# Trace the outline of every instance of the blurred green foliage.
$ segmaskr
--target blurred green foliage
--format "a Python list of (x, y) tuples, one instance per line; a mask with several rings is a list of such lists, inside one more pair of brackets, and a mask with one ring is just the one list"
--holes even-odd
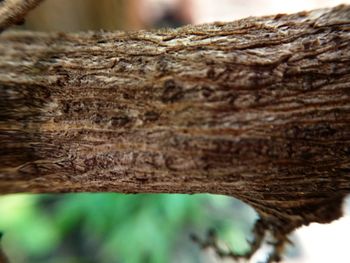
[(202, 262), (205, 253), (189, 240), (189, 233), (195, 233), (201, 237), (209, 228), (214, 228), (229, 247), (239, 252), (243, 252), (247, 248), (246, 236), (248, 236), (256, 214), (249, 208), (233, 198), (203, 194), (199, 195), (159, 194), (150, 194), (128, 195), (110, 193), (105, 194), (23, 195), (8, 195), (0, 198), (0, 230), (4, 232), (3, 247), (12, 262), (59, 263), (88, 263), (92, 262), (125, 263)]

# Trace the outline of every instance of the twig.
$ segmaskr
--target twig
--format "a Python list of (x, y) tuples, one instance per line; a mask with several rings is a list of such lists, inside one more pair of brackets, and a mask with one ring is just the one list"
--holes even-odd
[[(288, 230), (286, 231), (278, 226), (278, 222), (269, 220), (267, 220), (261, 216), (256, 222), (253, 229), (253, 241), (248, 241), (250, 245), (250, 250), (243, 254), (239, 254), (235, 252), (226, 249), (222, 249), (219, 245), (219, 240), (215, 231), (216, 230), (211, 229), (209, 230), (205, 239), (200, 239), (197, 235), (193, 234), (190, 235), (191, 240), (199, 245), (201, 249), (206, 249), (211, 248), (216, 254), (220, 258), (226, 258), (230, 259), (234, 262), (241, 260), (249, 261), (254, 254), (261, 248), (263, 243), (265, 242), (271, 246), (272, 246), (272, 250), (271, 254), (267, 255), (266, 261), (263, 263), (268, 263), (279, 262), (281, 261), (286, 244), (293, 244), (288, 238), (288, 234), (292, 231)], [(266, 237), (267, 232), (270, 232), (272, 236), (273, 242), (264, 241)]]
[(37, 6), (42, 0), (5, 0), (0, 3), (0, 32), (13, 25), (16, 24), (23, 22), (24, 18), (29, 11)]
[[(2, 249), (1, 244), (0, 245), (0, 263), (9, 263), (8, 259), (4, 253)], [(0, 231), (0, 242), (1, 240), (1, 239), (3, 235), (2, 231), (1, 233)]]

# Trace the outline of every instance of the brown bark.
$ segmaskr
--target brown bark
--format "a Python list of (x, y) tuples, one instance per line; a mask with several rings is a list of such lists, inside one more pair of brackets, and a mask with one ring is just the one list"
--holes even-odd
[(70, 34), (57, 33), (11, 32), (0, 36), (0, 193), (27, 192), (139, 192), (194, 193), (204, 192), (234, 196), (248, 203), (284, 233), (309, 222), (328, 222), (341, 216), (340, 207), (344, 195), (350, 190), (350, 6), (339, 6), (335, 8), (287, 15), (245, 19), (230, 23), (218, 23), (170, 30), (129, 32), (101, 32)]

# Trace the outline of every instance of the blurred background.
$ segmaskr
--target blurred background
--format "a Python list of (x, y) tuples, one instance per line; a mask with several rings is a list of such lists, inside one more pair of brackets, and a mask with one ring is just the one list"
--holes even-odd
[[(0, 197), (0, 229), (4, 234), (1, 244), (12, 263), (20, 263), (165, 263), (169, 262), (192, 263), (203, 263), (222, 262), (210, 251), (201, 250), (188, 238), (191, 232), (203, 237), (208, 229), (215, 229), (221, 239), (230, 248), (242, 253), (249, 248), (246, 238), (251, 238), (250, 231), (257, 216), (253, 210), (239, 201), (229, 197), (203, 194), (197, 195), (175, 195), (157, 194), (127, 195), (107, 193), (106, 194), (12, 195)], [(132, 30), (165, 27), (176, 27), (190, 23), (195, 24), (216, 21), (228, 21), (254, 15), (265, 15), (279, 13), (288, 13), (346, 3), (350, 3), (350, 0), (295, 0), (291, 1), (269, 0), (98, 0), (47, 0), (29, 15), (21, 29), (29, 30), (74, 32), (84, 30)], [(292, 263), (313, 262), (350, 262), (350, 253), (347, 247), (350, 242), (350, 199), (343, 205), (347, 215), (332, 224), (324, 225), (313, 224), (309, 227), (303, 227), (292, 236), (296, 247), (290, 249), (284, 262)], [(265, 258), (263, 253), (256, 255), (252, 262)]]

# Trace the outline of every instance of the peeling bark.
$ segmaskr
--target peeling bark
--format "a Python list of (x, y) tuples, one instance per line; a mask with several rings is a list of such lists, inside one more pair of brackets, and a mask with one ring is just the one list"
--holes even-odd
[(123, 192), (210, 193), (230, 195), (240, 199), (253, 206), (266, 221), (274, 225), (275, 236), (284, 235), (302, 224), (313, 222), (327, 223), (341, 216), (341, 201), (350, 188), (350, 7), (342, 5), (335, 8), (258, 18), (254, 17), (228, 23), (218, 23), (185, 27), (173, 30), (126, 32), (94, 32), (77, 34), (22, 32), (9, 32), (0, 36), (0, 193), (29, 192)]

